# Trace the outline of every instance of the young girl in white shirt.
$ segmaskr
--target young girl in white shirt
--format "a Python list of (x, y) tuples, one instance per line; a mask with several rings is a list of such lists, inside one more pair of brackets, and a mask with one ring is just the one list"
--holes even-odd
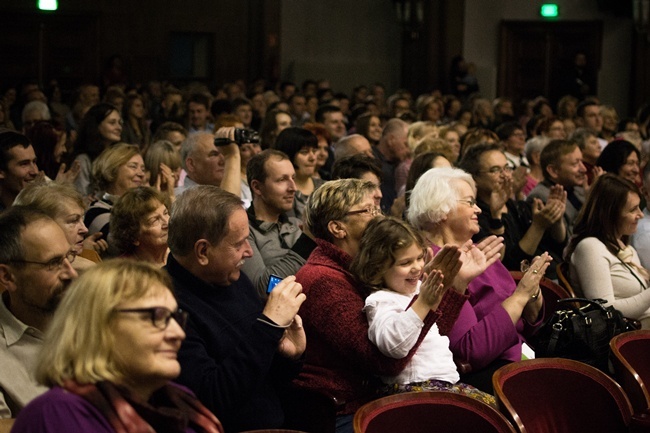
[[(368, 334), (369, 338), (385, 356), (399, 359), (407, 356), (416, 343), (426, 317), (430, 313), (441, 315), (436, 310), (444, 295), (443, 276), (437, 269), (428, 275), (424, 274), (425, 260), (428, 254), (424, 241), (418, 232), (405, 222), (394, 218), (376, 218), (369, 223), (360, 242), (360, 249), (351, 266), (352, 273), (373, 292), (366, 299), (364, 311), (370, 324)], [(441, 335), (435, 322), (400, 375), (380, 378), (386, 385), (385, 392), (390, 393), (417, 391), (447, 391), (465, 394), (490, 404), (494, 404), (494, 398), (469, 385), (458, 382), (459, 376), (449, 345), (449, 338)]]

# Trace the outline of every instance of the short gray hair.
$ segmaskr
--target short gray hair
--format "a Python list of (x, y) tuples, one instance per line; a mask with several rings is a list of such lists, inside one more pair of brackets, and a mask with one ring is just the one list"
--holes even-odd
[(186, 163), (187, 158), (192, 155), (198, 144), (202, 136), (208, 135), (214, 138), (213, 134), (205, 132), (198, 132), (188, 135), (187, 138), (183, 142), (181, 146), (180, 154), (181, 158), (181, 165), (183, 169), (187, 170)]
[(408, 220), (415, 227), (419, 229), (425, 229), (427, 225), (437, 223), (443, 220), (452, 210), (456, 209), (459, 196), (458, 181), (465, 181), (476, 192), (475, 183), (471, 175), (460, 169), (444, 167), (430, 169), (421, 176), (411, 192), (408, 213)]
[(188, 189), (181, 194), (172, 205), (169, 223), (169, 229), (168, 244), (171, 252), (177, 257), (186, 257), (191, 253), (196, 242), (201, 239), (205, 239), (214, 245), (219, 243), (227, 234), (229, 217), (238, 209), (243, 209), (243, 203), (240, 198), (215, 186), (207, 185), (199, 185)]
[(50, 120), (51, 116), (50, 111), (48, 107), (44, 102), (40, 101), (31, 101), (25, 105), (23, 109), (21, 118), (23, 122), (25, 121), (28, 113), (35, 112), (40, 114), (40, 120)]
[(544, 148), (551, 140), (551, 138), (540, 135), (533, 137), (526, 142), (524, 152), (526, 157), (530, 162), (531, 156), (535, 153), (541, 153)]

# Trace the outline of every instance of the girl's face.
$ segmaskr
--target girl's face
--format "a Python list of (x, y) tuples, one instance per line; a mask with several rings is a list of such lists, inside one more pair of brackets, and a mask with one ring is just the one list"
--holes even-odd
[(410, 246), (402, 248), (396, 251), (394, 256), (395, 262), (386, 272), (384, 276), (384, 282), (387, 288), (399, 293), (408, 295), (415, 292), (424, 267), (424, 250), (414, 242)]

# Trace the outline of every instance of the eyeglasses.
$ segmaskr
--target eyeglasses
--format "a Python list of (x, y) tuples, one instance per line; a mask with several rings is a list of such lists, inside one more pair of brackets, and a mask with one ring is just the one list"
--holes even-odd
[(369, 208), (366, 208), (358, 210), (350, 211), (346, 212), (345, 216), (346, 215), (353, 215), (368, 214), (373, 217), (381, 214), (382, 213), (380, 208), (378, 207), (373, 207)]
[(472, 199), (459, 199), (456, 201), (464, 203), (471, 207), (473, 207), (477, 205), (477, 200), (474, 198), (470, 198)]
[(505, 165), (507, 166), (500, 167), (496, 166), (484, 171), (479, 171), (479, 173), (500, 174), (504, 173), (508, 174), (512, 173), (514, 169), (509, 165)]
[(76, 257), (76, 253), (70, 250), (66, 255), (54, 258), (46, 262), (31, 261), (25, 260), (10, 260), (10, 262), (15, 263), (35, 264), (46, 267), (48, 271), (62, 270), (63, 265), (65, 260), (67, 259), (69, 263), (73, 263)]
[(153, 326), (159, 329), (164, 330), (168, 327), (169, 323), (172, 318), (177, 322), (182, 329), (185, 329), (188, 316), (188, 313), (179, 308), (175, 311), (172, 311), (165, 307), (152, 307), (150, 308), (118, 309), (116, 309), (117, 312), (126, 313), (148, 313)]

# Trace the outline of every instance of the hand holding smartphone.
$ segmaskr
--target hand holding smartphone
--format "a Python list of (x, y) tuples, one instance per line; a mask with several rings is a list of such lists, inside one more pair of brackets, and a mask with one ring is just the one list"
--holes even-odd
[(267, 286), (266, 293), (269, 294), (278, 283), (282, 281), (282, 278), (276, 275), (271, 274), (269, 278), (269, 281)]

